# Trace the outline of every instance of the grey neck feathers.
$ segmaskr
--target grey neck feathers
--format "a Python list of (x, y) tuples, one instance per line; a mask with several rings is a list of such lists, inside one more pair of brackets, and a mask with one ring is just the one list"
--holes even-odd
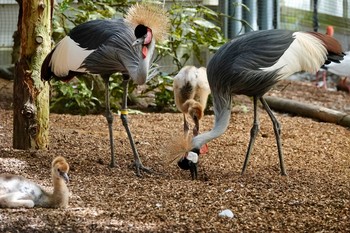
[(192, 139), (192, 143), (193, 147), (199, 149), (206, 143), (218, 137), (224, 133), (228, 127), (231, 114), (231, 109), (229, 108), (224, 108), (219, 112), (215, 113), (215, 120), (214, 127), (211, 131), (207, 132), (204, 133), (197, 136)]
[(155, 47), (155, 39), (153, 38), (149, 46), (148, 47), (148, 52), (146, 58), (142, 58), (142, 56), (140, 56), (140, 60), (138, 66), (136, 70), (133, 70), (129, 71), (129, 73), (135, 83), (139, 85), (146, 83), (147, 78), (149, 70), (150, 64), (151, 63)]

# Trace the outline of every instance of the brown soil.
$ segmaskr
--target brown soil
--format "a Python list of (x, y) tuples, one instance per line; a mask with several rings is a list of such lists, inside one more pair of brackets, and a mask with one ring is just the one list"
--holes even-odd
[[(34, 180), (46, 189), (51, 191), (50, 166), (52, 158), (58, 155), (65, 156), (71, 167), (69, 188), (71, 193), (68, 209), (0, 209), (0, 232), (350, 232), (350, 129), (333, 124), (320, 122), (311, 119), (279, 113), (275, 114), (282, 125), (282, 140), (286, 167), (288, 176), (280, 176), (277, 152), (273, 130), (267, 114), (260, 108), (261, 132), (257, 138), (247, 171), (244, 175), (240, 174), (248, 142), (252, 119), (251, 103), (248, 97), (238, 97), (236, 102), (241, 105), (233, 109), (230, 126), (225, 134), (209, 143), (209, 153), (200, 157), (199, 172), (199, 180), (192, 181), (188, 172), (180, 170), (175, 164), (166, 164), (165, 159), (168, 152), (166, 148), (173, 136), (182, 133), (182, 115), (178, 113), (148, 113), (129, 116), (130, 126), (143, 163), (154, 170), (154, 174), (143, 174), (142, 178), (137, 177), (131, 166), (133, 159), (126, 133), (117, 115), (114, 127), (117, 167), (109, 168), (110, 155), (107, 126), (104, 117), (99, 115), (79, 116), (50, 114), (50, 148), (46, 151), (24, 151), (12, 149), (12, 117), (10, 88), (8, 84), (0, 86), (0, 172), (19, 174)], [(344, 92), (330, 92), (315, 88), (312, 84), (293, 82), (283, 90), (287, 82), (281, 82), (270, 94), (312, 103), (346, 112), (350, 112), (350, 95)], [(202, 131), (212, 128), (213, 115), (206, 115), (202, 123)], [(233, 218), (218, 217), (219, 212), (229, 208), (234, 214)]]

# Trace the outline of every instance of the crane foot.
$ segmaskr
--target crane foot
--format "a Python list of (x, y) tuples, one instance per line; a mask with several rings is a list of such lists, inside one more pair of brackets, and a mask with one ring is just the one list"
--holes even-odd
[(287, 174), (285, 170), (282, 170), (281, 173), (282, 176), (287, 176)]
[(135, 163), (132, 164), (132, 166), (135, 170), (136, 168), (136, 174), (138, 177), (142, 177), (142, 172), (150, 174), (154, 173), (154, 171), (153, 170), (149, 168), (144, 166), (141, 164), (135, 162)]

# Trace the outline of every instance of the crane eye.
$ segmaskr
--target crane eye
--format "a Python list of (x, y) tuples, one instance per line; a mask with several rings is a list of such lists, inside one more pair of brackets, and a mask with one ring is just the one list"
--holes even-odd
[(146, 36), (147, 32), (147, 27), (141, 24), (139, 24), (135, 29), (134, 33), (136, 38), (141, 38)]

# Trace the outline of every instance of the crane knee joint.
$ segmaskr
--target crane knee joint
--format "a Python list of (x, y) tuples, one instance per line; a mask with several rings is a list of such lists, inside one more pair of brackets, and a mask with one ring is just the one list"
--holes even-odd
[(259, 125), (258, 124), (254, 124), (253, 127), (252, 127), (250, 132), (251, 136), (253, 136), (257, 134), (259, 130)]
[(113, 115), (111, 113), (107, 113), (106, 116), (105, 116), (108, 123), (108, 124), (112, 124), (113, 122)]
[(124, 126), (128, 125), (127, 116), (127, 114), (121, 114), (120, 117)]

